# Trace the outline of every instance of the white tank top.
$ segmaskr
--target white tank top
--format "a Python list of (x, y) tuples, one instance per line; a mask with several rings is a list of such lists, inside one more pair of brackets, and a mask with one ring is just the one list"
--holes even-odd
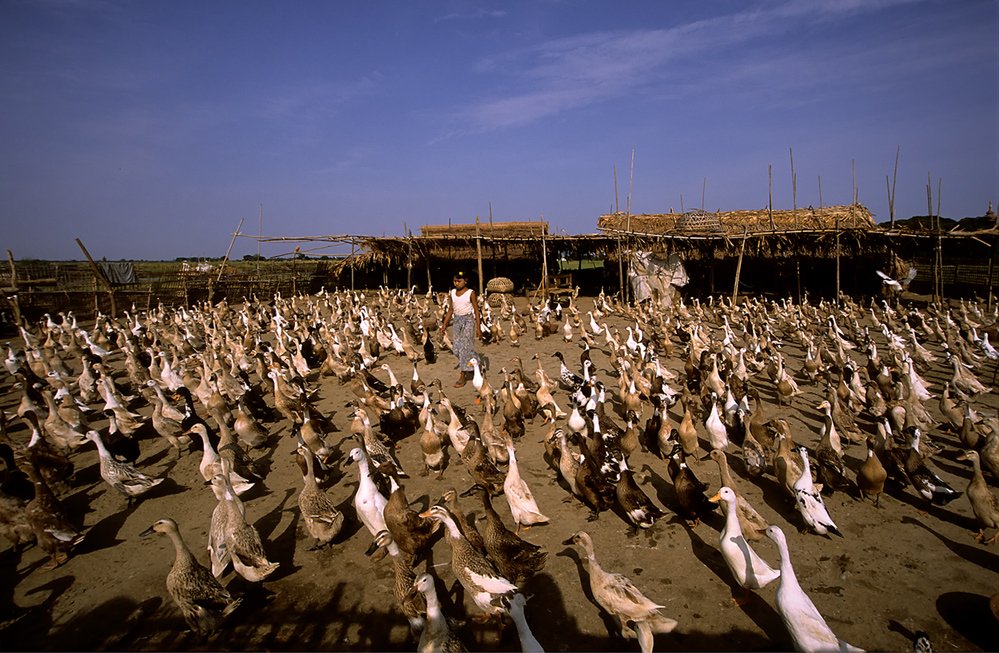
[(468, 315), (473, 313), (473, 307), (471, 301), (472, 292), (470, 288), (462, 295), (457, 295), (455, 289), (451, 289), (450, 293), (452, 304), (453, 313), (456, 315)]

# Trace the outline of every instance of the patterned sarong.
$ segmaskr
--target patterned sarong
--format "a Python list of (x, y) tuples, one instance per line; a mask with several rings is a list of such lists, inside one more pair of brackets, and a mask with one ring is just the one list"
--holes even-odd
[(471, 360), (476, 354), (474, 347), (474, 340), (475, 314), (471, 313), (467, 315), (453, 315), (453, 340), (454, 352), (458, 359), (459, 363), (459, 371), (473, 371)]

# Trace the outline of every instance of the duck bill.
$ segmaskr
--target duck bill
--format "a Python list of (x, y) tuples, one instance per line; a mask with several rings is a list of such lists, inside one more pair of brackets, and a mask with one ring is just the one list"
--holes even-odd
[(154, 527), (155, 526), (150, 526), (150, 527), (146, 529), (139, 534), (141, 538), (142, 537), (147, 536), (155, 532)]
[(720, 500), (721, 502), (721, 497), (720, 493), (716, 493), (715, 495), (709, 498), (709, 502), (710, 501), (714, 503), (718, 503)]

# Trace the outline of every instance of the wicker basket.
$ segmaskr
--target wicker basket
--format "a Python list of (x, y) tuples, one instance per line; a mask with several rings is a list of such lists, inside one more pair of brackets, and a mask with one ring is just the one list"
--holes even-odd
[(514, 285), (511, 279), (503, 277), (498, 277), (490, 280), (489, 281), (486, 286), (486, 290), (492, 293), (509, 293), (514, 291)]

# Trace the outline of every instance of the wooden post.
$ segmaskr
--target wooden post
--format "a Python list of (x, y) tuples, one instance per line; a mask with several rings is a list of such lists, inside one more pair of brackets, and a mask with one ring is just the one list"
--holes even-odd
[(748, 235), (748, 221), (744, 226), (744, 235), (742, 242), (738, 259), (732, 296), (732, 302), (733, 306), (736, 305), (738, 297), (738, 291), (744, 254)]
[(355, 262), (354, 259), (356, 245), (352, 240), (351, 245), (352, 246), (351, 253), (350, 265), (351, 275), (351, 291), (354, 292), (355, 288), (354, 265)]
[(796, 209), (796, 181), (793, 163), (793, 148), (789, 148), (790, 157), (792, 188), (793, 208), (793, 217), (794, 229), (798, 230), (798, 225)]
[(297, 244), (293, 253), (292, 266), (292, 296), (293, 300), (297, 292), (297, 260), (300, 248)]
[(618, 192), (616, 170), (616, 164), (613, 168), (614, 172), (614, 179), (615, 199), (615, 203), (614, 212), (619, 214), (619, 209)]
[(772, 212), (772, 166), (768, 164), (768, 213), (770, 224), (771, 231), (774, 231), (775, 229)]
[(109, 294), (111, 307), (110, 311), (112, 317), (116, 317), (116, 300), (113, 286), (104, 275), (100, 268), (94, 261), (80, 239), (76, 237), (76, 241), (86, 257), (96, 277), (105, 287)]
[(496, 257), (496, 247), (494, 237), (494, 231), (493, 218), (491, 208), (491, 202), (488, 203), (489, 211), (490, 238), (492, 262), (492, 276), (497, 278)]
[(543, 215), (542, 214), (540, 226), (542, 246), (542, 295), (547, 301), (548, 295), (548, 289), (547, 285), (548, 277), (547, 252), (545, 228)]
[(623, 261), (623, 254), (621, 246), (621, 239), (619, 234), (617, 240), (617, 247), (619, 263), (619, 284), (620, 288), (619, 293), (622, 301), (624, 301), (624, 284)]
[(897, 180), (897, 170), (900, 151), (900, 144), (897, 150), (894, 174), (890, 194), (889, 208), (890, 210), (891, 227), (893, 230), (895, 226), (894, 211), (895, 180)]
[[(938, 256), (936, 251), (934, 251), (933, 262), (933, 287), (934, 303), (940, 307), (940, 298), (938, 294), (938, 290), (940, 285), (939, 277), (941, 272), (938, 267), (937, 262)], [(928, 171), (928, 182), (926, 188), (928, 206), (928, 210), (927, 214), (930, 221), (930, 227), (933, 227), (932, 191), (931, 184), (931, 175)]]
[(406, 222), (404, 220), (404, 235), (407, 240), (407, 265), (406, 263), (407, 275), (406, 277), (407, 281), (406, 287), (407, 293), (412, 286), (411, 280), (412, 262), (412, 244), (411, 235), (408, 230)]
[(10, 267), (11, 275), (11, 284), (6, 297), (12, 308), (15, 322), (18, 326), (22, 326), (22, 320), (19, 305), (19, 299), (18, 295), (19, 289), (15, 264), (11, 250), (7, 249), (6, 251)]
[[(236, 237), (239, 235), (239, 231), (243, 222), (243, 218), (240, 218), (239, 223), (230, 243), (230, 245), (222, 262), (220, 265), (219, 275), (216, 281), (220, 281), (225, 265), (229, 258), (230, 253)], [(296, 251), (298, 249), (296, 246)]]
[(476, 245), (477, 259), (478, 281), (478, 296), (483, 297), (483, 275), (482, 256), (481, 245), (480, 222), (479, 216), (476, 216), (476, 220), (475, 224), (476, 228)]
[(993, 283), (993, 278), (997, 240), (993, 239), (990, 250), (989, 269), (987, 287), (987, 309), (991, 311), (992, 307)]

